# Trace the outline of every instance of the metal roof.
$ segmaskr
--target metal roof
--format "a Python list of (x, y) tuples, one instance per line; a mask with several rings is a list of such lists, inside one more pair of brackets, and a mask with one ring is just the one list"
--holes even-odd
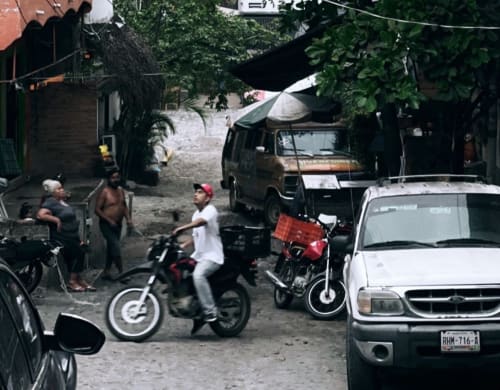
[(321, 37), (326, 29), (327, 25), (321, 25), (308, 31), (301, 36), (293, 40), (246, 61), (238, 64), (229, 69), (230, 73), (255, 89), (259, 89), (271, 91), (281, 91), (295, 82), (315, 73), (315, 69), (310, 63), (310, 59), (305, 53), (305, 49), (312, 44), (313, 39)]
[(62, 18), (70, 11), (77, 13), (85, 6), (90, 10), (92, 4), (92, 0), (14, 0), (0, 0), (0, 51), (6, 50), (15, 41), (21, 37), (25, 28), (31, 23), (36, 23), (42, 26), (51, 18)]

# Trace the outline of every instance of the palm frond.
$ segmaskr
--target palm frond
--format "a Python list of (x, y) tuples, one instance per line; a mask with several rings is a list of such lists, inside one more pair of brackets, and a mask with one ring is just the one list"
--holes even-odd
[(186, 110), (195, 112), (201, 118), (204, 128), (205, 132), (207, 128), (206, 117), (206, 113), (203, 107), (198, 106), (196, 100), (191, 98), (187, 98), (181, 101), (181, 106)]

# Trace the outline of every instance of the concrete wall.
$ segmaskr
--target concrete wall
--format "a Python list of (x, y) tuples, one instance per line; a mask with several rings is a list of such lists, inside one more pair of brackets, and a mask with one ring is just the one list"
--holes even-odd
[(2, 236), (19, 240), (23, 237), (25, 237), (28, 239), (47, 239), (49, 236), (49, 230), (47, 225), (40, 225), (20, 223), (14, 220), (0, 220), (0, 236)]
[(75, 84), (58, 84), (48, 86), (37, 91), (32, 98), (32, 109), (33, 117), (30, 137), (31, 165), (28, 169), (32, 175), (52, 175), (58, 172), (64, 172), (67, 176), (78, 175), (82, 177), (93, 177), (100, 158), (97, 141), (96, 127), (97, 109), (97, 93), (94, 87)]

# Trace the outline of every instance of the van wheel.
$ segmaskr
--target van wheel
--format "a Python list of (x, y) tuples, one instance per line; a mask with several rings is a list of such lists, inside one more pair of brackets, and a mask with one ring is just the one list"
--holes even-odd
[(271, 194), (266, 198), (264, 206), (264, 219), (267, 225), (273, 228), (275, 227), (278, 221), (280, 214), (282, 210), (281, 203), (279, 197), (275, 194)]
[(233, 212), (237, 212), (242, 210), (243, 206), (240, 202), (237, 201), (236, 189), (236, 185), (234, 181), (233, 180), (230, 184), (229, 201), (229, 206), (231, 211)]

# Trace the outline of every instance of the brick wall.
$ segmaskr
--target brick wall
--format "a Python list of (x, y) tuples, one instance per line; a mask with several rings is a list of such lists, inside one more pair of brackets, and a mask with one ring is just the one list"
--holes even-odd
[(99, 152), (97, 142), (97, 91), (93, 85), (64, 84), (52, 84), (33, 93), (32, 98), (32, 115), (29, 150), (31, 157), (31, 166), (27, 168), (34, 175), (48, 176), (62, 171), (67, 176), (78, 175), (82, 177), (90, 177), (94, 176), (99, 158)]

